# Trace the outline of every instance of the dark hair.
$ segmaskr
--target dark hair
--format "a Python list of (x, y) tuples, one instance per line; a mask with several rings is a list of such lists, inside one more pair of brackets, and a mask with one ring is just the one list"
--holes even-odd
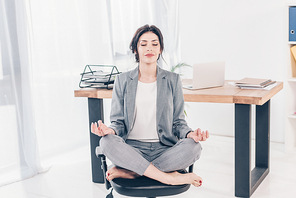
[(157, 27), (153, 25), (150, 26), (147, 24), (139, 28), (138, 29), (135, 33), (130, 44), (130, 48), (132, 51), (132, 53), (135, 53), (136, 62), (139, 62), (139, 58), (137, 46), (139, 39), (143, 34), (147, 32), (151, 32), (157, 35), (159, 40), (160, 46), (160, 50), (161, 52), (160, 56), (162, 56), (161, 54), (162, 54), (164, 47), (163, 41), (163, 37), (161, 32)]

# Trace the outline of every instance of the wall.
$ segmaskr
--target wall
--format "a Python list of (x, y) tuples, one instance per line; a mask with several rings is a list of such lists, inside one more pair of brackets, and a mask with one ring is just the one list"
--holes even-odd
[[(223, 0), (225, 1), (216, 0), (200, 1), (183, 0), (179, 2), (180, 41), (181, 55), (181, 61), (190, 64), (212, 61), (222, 60), (226, 60), (226, 79), (240, 79), (246, 77), (269, 78), (279, 81), (284, 81), (286, 77), (287, 53), (288, 53), (287, 42), (287, 2), (283, 1), (269, 0), (263, 0), (259, 1), (251, 0)], [(233, 120), (234, 106), (230, 104), (221, 104), (187, 103), (186, 110), (188, 114), (187, 120), (192, 128), (200, 127), (203, 129), (209, 129), (212, 134), (233, 136), (234, 122)], [(284, 142), (285, 90), (283, 90), (271, 99), (271, 141)], [(190, 78), (190, 69), (185, 69), (186, 78)]]

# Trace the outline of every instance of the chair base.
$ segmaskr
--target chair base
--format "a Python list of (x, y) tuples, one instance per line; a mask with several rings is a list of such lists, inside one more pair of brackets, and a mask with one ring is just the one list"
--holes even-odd
[[(153, 198), (161, 196), (167, 196), (174, 195), (182, 193), (186, 191), (190, 188), (191, 184), (175, 185), (168, 185), (149, 178), (144, 176), (143, 176), (133, 179), (128, 179), (118, 178), (114, 179), (110, 182), (115, 191), (120, 194), (127, 196), (134, 197), (146, 197)], [(187, 172), (184, 169), (183, 173)]]

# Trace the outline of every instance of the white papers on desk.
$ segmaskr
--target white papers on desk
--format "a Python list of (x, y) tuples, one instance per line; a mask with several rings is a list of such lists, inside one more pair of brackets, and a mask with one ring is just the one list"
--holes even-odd
[[(269, 85), (265, 87), (252, 87), (248, 86), (244, 87), (245, 86), (240, 86), (241, 89), (253, 89), (266, 90), (270, 90), (276, 86), (277, 84), (275, 81), (274, 83)], [(236, 82), (228, 82), (228, 84), (233, 85), (231, 86), (236, 86)]]
[(270, 90), (276, 86), (276, 83), (274, 83), (272, 84), (262, 88), (260, 87), (244, 87), (242, 86), (239, 88), (244, 89), (253, 89), (266, 90)]
[(272, 81), (271, 79), (267, 79), (249, 78), (244, 78), (235, 82), (236, 86), (237, 86), (242, 89), (253, 89), (268, 90), (272, 89), (276, 84), (276, 81)]

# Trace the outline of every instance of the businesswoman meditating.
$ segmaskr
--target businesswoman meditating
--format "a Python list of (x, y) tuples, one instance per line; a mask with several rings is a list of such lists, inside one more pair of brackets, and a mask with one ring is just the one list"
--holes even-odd
[(135, 55), (136, 60), (139, 64), (134, 70), (120, 74), (116, 78), (112, 98), (110, 118), (111, 124), (109, 128), (100, 121), (91, 124), (91, 132), (102, 137), (100, 141), (100, 146), (103, 153), (115, 166), (107, 171), (107, 179), (111, 180), (115, 178), (134, 178), (141, 175), (154, 179), (166, 184), (176, 185), (185, 184), (192, 184), (197, 187), (202, 184), (202, 178), (193, 173), (181, 174), (175, 170), (184, 169), (194, 163), (200, 156), (202, 148), (199, 141), (205, 141), (209, 136), (208, 131), (202, 131), (198, 129), (194, 131), (188, 126), (185, 120), (184, 109), (184, 101), (181, 81), (179, 75), (162, 69), (157, 66), (157, 61), (160, 57), (164, 48), (163, 41), (163, 37), (159, 29), (154, 26), (145, 25), (139, 28), (136, 32), (130, 44), (130, 48)]

